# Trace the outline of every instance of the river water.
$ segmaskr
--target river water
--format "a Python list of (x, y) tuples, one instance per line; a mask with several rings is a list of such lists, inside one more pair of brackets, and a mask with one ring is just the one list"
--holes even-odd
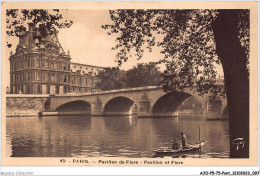
[(170, 147), (174, 138), (181, 140), (180, 132), (186, 133), (188, 143), (196, 143), (199, 139), (199, 127), (200, 129), (200, 139), (208, 141), (201, 151), (194, 152), (187, 154), (177, 155), (172, 157), (195, 158), (229, 158), (229, 134), (228, 121), (206, 121), (205, 116), (197, 116), (187, 115), (173, 118), (169, 117), (165, 118), (145, 118), (113, 116), (48, 116), (40, 118), (36, 117), (17, 117), (7, 118), (7, 152), (9, 156), (14, 157), (129, 157), (134, 158), (149, 157), (154, 157), (153, 150), (159, 147), (166, 146)]

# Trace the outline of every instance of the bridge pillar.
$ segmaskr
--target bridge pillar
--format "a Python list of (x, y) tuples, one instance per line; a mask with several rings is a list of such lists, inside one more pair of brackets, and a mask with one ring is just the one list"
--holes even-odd
[(131, 109), (131, 114), (134, 115), (138, 115), (138, 106), (135, 104), (134, 104)]
[(145, 93), (144, 93), (141, 98), (138, 104), (138, 111), (137, 116), (150, 116), (151, 112), (151, 108), (150, 105), (151, 107), (150, 103), (151, 105), (148, 95)]
[(222, 102), (221, 100), (210, 100), (206, 102), (206, 116), (207, 120), (220, 120), (224, 119), (222, 117), (222, 111), (223, 107)]
[(97, 115), (95, 116), (102, 115), (103, 115), (102, 106), (102, 102), (100, 98), (98, 97), (96, 97), (96, 100), (91, 103), (91, 115)]

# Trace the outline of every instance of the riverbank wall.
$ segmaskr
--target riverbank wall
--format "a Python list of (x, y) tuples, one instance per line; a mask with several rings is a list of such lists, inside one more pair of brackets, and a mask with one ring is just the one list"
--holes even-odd
[(19, 94), (7, 94), (6, 97), (6, 116), (9, 117), (14, 117), (33, 116), (38, 116), (38, 113), (44, 111), (48, 108), (49, 96), (50, 95), (39, 95)]

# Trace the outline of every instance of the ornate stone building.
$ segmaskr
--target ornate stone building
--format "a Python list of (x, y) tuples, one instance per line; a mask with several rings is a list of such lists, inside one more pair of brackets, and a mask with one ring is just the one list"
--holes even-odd
[(11, 54), (9, 59), (10, 61), (10, 93), (15, 94), (21, 93), (28, 94), (61, 94), (75, 92), (91, 92), (97, 80), (95, 76), (102, 67), (99, 67), (75, 63), (71, 63), (71, 58), (69, 52), (66, 55), (57, 38), (57, 32), (44, 38), (40, 44), (39, 44), (38, 40), (33, 37), (35, 32), (36, 31), (30, 30), (20, 37), (18, 46), (17, 46), (15, 54)]
[(90, 65), (81, 64), (77, 63), (72, 63), (71, 61), (70, 65), (71, 71), (71, 77), (70, 92), (74, 92), (78, 93), (89, 92), (93, 91), (93, 88), (96, 83), (97, 83), (97, 79), (96, 75), (97, 75), (99, 71), (103, 69), (103, 67), (94, 66)]

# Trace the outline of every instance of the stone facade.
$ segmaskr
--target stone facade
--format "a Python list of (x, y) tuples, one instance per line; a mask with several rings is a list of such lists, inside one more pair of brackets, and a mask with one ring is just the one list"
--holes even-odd
[[(71, 63), (71, 58), (69, 52), (66, 55), (57, 38), (57, 32), (44, 38), (40, 44), (37, 39), (34, 38), (35, 33), (32, 29), (24, 33), (25, 34), (20, 37), (18, 46), (17, 46), (15, 54), (11, 54), (9, 59), (10, 61), (10, 93), (13, 94), (62, 94), (74, 92), (78, 93), (83, 92), (91, 92), (97, 81), (96, 75), (102, 67), (99, 67), (75, 63)], [(83, 68), (90, 71), (87, 72), (83, 71), (79, 68)]]
[(85, 92), (89, 92), (93, 91), (93, 88), (97, 82), (97, 77), (95, 76), (99, 74), (97, 73), (104, 68), (96, 66), (82, 64), (74, 63), (71, 62), (70, 64), (71, 68), (71, 77), (70, 88), (70, 92), (81, 93)]

